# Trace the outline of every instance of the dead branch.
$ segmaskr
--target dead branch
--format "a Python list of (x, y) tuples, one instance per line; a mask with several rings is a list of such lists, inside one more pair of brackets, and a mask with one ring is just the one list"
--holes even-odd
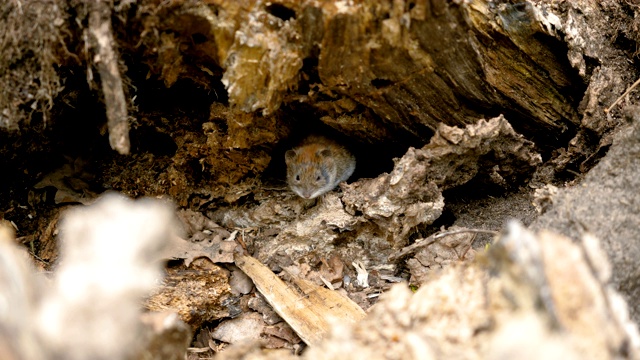
[(100, 75), (105, 101), (108, 123), (110, 147), (122, 154), (128, 154), (130, 150), (129, 127), (126, 101), (123, 89), (123, 83), (118, 67), (118, 57), (115, 49), (110, 18), (111, 14), (111, 9), (108, 3), (104, 1), (94, 1), (92, 5), (89, 21), (89, 31), (93, 39), (93, 46), (97, 54), (94, 60)]

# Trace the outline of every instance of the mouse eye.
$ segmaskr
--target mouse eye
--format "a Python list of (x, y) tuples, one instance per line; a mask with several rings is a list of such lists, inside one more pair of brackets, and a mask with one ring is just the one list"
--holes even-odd
[(295, 181), (300, 181), (300, 176), (298, 173), (295, 177)]
[(316, 178), (316, 181), (320, 181), (321, 180), (321, 176), (319, 174)]

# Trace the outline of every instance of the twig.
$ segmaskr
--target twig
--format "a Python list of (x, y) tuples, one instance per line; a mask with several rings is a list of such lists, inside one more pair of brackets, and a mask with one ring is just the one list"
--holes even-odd
[(237, 237), (234, 239), (242, 248), (244, 252), (244, 255), (248, 255), (249, 253), (246, 244), (244, 240), (245, 232), (242, 228), (241, 237)]
[(492, 230), (476, 229), (463, 229), (461, 230), (457, 230), (440, 233), (436, 235), (434, 235), (434, 239), (437, 239), (448, 236), (453, 235), (464, 233), (470, 233), (485, 234), (497, 236), (500, 232)]
[(428, 246), (434, 243), (439, 239), (445, 237), (458, 234), (466, 233), (487, 234), (495, 236), (499, 234), (498, 231), (478, 229), (464, 229), (460, 230), (456, 230), (433, 234), (419, 242), (417, 242), (404, 248), (396, 253), (389, 256), (388, 261), (392, 262), (398, 259), (416, 251), (421, 248)]
[(640, 79), (638, 79), (618, 98), (616, 100), (613, 104), (604, 110), (606, 112), (604, 113), (609, 113), (610, 110), (615, 106), (626, 96), (638, 85), (640, 84)]

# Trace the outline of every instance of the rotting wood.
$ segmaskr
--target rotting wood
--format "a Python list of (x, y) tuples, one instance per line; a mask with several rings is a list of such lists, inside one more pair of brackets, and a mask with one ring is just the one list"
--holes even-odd
[(252, 279), (256, 287), (274, 309), (309, 346), (317, 345), (329, 331), (335, 321), (355, 322), (365, 317), (364, 311), (352, 301), (336, 292), (316, 285), (308, 281), (292, 276), (297, 289), (284, 283), (279, 277), (253, 257), (237, 254), (235, 259), (236, 265)]
[[(430, 137), (440, 123), (458, 126), (471, 123), (482, 117), (493, 117), (501, 113), (518, 117), (517, 129), (533, 136), (543, 131), (565, 132), (579, 127), (579, 115), (574, 107), (585, 85), (570, 64), (549, 27), (544, 11), (530, 3), (514, 4), (496, 4), (488, 0), (458, 1), (437, 0), (380, 2), (371, 0), (345, 3), (306, 1), (274, 1), (275, 6), (290, 11), (291, 17), (281, 18), (262, 2), (250, 1), (240, 8), (236, 1), (221, 0), (210, 6), (177, 2), (157, 9), (164, 15), (158, 29), (173, 35), (156, 38), (148, 31), (142, 39), (122, 44), (126, 51), (135, 51), (141, 42), (145, 48), (171, 49), (171, 55), (153, 53), (145, 62), (151, 64), (150, 73), (172, 85), (179, 74), (204, 84), (221, 80), (227, 90), (232, 108), (272, 115), (279, 109), (302, 103), (315, 108), (321, 122), (356, 137), (388, 140), (400, 134), (423, 139)], [(203, 66), (220, 71), (189, 70)], [(139, 7), (156, 9), (156, 5), (147, 4)], [(143, 12), (139, 16), (143, 21), (149, 16)], [(200, 38), (201, 42), (193, 43), (192, 36)], [(543, 137), (542, 141), (551, 141), (554, 137)]]
[(212, 263), (206, 258), (197, 259), (187, 268), (168, 268), (161, 287), (157, 287), (143, 305), (152, 312), (160, 312), (169, 311), (177, 313), (183, 321), (189, 325), (195, 332), (203, 323), (215, 321), (231, 316), (232, 310), (226, 305), (231, 297), (229, 282), (229, 272), (217, 265)]

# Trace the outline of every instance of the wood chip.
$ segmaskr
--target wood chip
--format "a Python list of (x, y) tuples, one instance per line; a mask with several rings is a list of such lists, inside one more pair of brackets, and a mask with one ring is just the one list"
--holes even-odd
[(236, 254), (235, 261), (236, 265), (252, 279), (256, 287), (274, 309), (294, 330), (302, 340), (310, 346), (317, 345), (328, 332), (336, 321), (344, 321), (354, 323), (365, 317), (365, 313), (356, 303), (334, 291), (323, 288), (303, 279), (292, 276), (295, 286), (284, 283), (279, 277), (253, 257)]

